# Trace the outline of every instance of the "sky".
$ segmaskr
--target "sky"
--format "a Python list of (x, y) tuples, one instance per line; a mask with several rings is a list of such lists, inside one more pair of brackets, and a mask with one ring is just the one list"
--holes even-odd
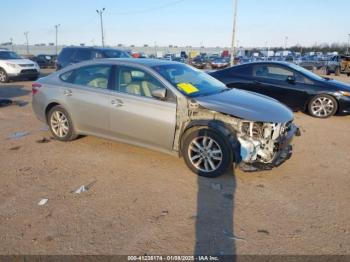
[[(140, 46), (146, 44), (151, 45), (166, 46), (170, 45), (187, 46), (225, 47), (231, 45), (233, 21), (233, 0), (100, 0), (13, 0), (2, 1), (0, 10), (2, 23), (0, 30), (0, 43), (7, 42), (12, 38), (15, 44), (25, 44), (24, 32), (29, 31), (29, 44), (55, 42), (55, 30), (54, 25), (60, 24), (58, 37), (59, 44), (72, 44), (101, 45), (100, 21), (96, 9), (106, 8), (103, 16), (104, 20), (105, 41), (107, 45), (115, 45), (119, 44)], [(350, 32), (349, 20), (350, 0), (238, 0), (237, 33), (238, 45), (246, 47), (284, 46), (286, 37), (288, 37), (287, 46), (298, 44), (308, 46), (316, 44), (339, 42), (346, 43)]]

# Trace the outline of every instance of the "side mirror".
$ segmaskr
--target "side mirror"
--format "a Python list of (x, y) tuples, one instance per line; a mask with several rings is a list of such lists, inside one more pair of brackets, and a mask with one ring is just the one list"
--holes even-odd
[(161, 100), (164, 100), (166, 98), (167, 90), (164, 88), (158, 88), (160, 89), (155, 89), (151, 91), (151, 93), (152, 97), (157, 98)]
[(287, 82), (291, 84), (295, 84), (296, 80), (294, 76), (288, 76), (287, 78)]

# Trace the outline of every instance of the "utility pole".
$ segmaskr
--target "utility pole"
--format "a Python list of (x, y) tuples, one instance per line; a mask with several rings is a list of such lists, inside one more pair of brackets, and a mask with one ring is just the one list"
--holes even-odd
[(234, 64), (234, 60), (236, 53), (236, 26), (237, 14), (238, 0), (234, 0), (234, 11), (233, 26), (232, 39), (231, 60), (230, 62), (232, 67)]
[(348, 34), (348, 41), (347, 50), (347, 54), (349, 54), (350, 44), (350, 34)]
[(285, 50), (287, 50), (288, 40), (288, 36), (286, 36), (285, 39)]
[(56, 24), (58, 25), (55, 25), (55, 43), (56, 57), (58, 54), (58, 29), (60, 26), (60, 24)]
[(27, 31), (28, 32), (24, 32), (24, 34), (26, 38), (26, 43), (27, 55), (29, 55), (29, 45), (28, 36), (29, 32)]
[(155, 40), (154, 44), (154, 48), (155, 58), (157, 58), (157, 43)]
[(14, 51), (13, 40), (13, 38), (10, 38), (11, 47), (12, 51)]
[(105, 45), (104, 40), (104, 36), (103, 21), (103, 13), (105, 10), (105, 8), (104, 8), (100, 10), (96, 10), (96, 11), (100, 17), (101, 29), (102, 45), (103, 48)]

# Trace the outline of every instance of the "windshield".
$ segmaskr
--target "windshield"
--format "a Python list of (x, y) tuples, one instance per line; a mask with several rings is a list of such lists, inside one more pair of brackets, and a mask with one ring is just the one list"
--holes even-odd
[(291, 67), (297, 71), (301, 73), (314, 80), (316, 80), (320, 81), (324, 80), (323, 78), (312, 72), (304, 68), (294, 64), (289, 64), (290, 66)]
[(21, 59), (21, 57), (14, 52), (8, 51), (10, 52), (2, 51), (0, 53), (0, 59), (6, 60), (17, 59)]
[(161, 75), (167, 80), (184, 95), (189, 97), (193, 97), (204, 96), (218, 93), (223, 91), (228, 90), (224, 84), (207, 74), (199, 70), (193, 68), (189, 66), (181, 64), (172, 64), (170, 65), (165, 65), (155, 66), (152, 68)]
[(124, 51), (116, 50), (106, 50), (103, 52), (104, 56), (104, 57), (109, 58), (130, 58), (131, 56), (125, 52)]

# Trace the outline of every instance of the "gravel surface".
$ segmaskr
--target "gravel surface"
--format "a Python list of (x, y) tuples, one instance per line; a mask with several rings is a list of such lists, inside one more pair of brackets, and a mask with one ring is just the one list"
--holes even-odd
[[(144, 149), (94, 137), (84, 137), (72, 142), (64, 143), (52, 140), (44, 124), (37, 120), (31, 110), (31, 82), (14, 82), (0, 85), (0, 97), (28, 103), (20, 103), (0, 108), (0, 254), (192, 254), (196, 253), (217, 254), (350, 254), (350, 141), (349, 137), (350, 117), (334, 117), (324, 120), (315, 119), (303, 113), (296, 113), (295, 120), (302, 130), (302, 136), (294, 139), (294, 156), (280, 167), (268, 172), (254, 173), (244, 173), (237, 169), (217, 179), (199, 178), (188, 170), (182, 159)], [(342, 81), (350, 81), (347, 77), (341, 76)]]

